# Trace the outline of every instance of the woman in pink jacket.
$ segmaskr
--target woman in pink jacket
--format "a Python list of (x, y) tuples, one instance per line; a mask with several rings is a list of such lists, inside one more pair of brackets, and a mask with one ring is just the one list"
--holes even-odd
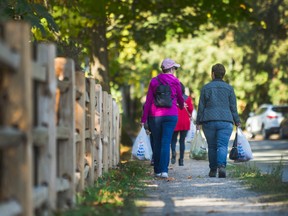
[[(183, 108), (184, 104), (180, 82), (177, 77), (174, 76), (175, 71), (181, 66), (171, 59), (167, 58), (168, 59), (164, 59), (161, 65), (162, 72), (158, 76), (151, 79), (145, 103), (141, 120), (142, 124), (145, 128), (150, 130), (154, 145), (153, 151), (154, 165), (154, 172), (156, 177), (168, 178), (168, 168), (170, 160), (170, 145), (172, 137), (178, 118), (178, 105), (180, 109)], [(169, 84), (171, 90), (172, 107), (162, 107), (156, 106), (154, 100), (155, 100), (156, 90), (159, 85), (158, 78), (161, 83)]]

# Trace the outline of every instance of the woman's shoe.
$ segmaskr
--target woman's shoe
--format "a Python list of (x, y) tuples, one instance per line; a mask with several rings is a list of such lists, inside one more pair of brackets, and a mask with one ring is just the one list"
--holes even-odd
[(176, 160), (176, 152), (174, 151), (173, 150), (171, 160), (171, 164), (175, 164)]
[(210, 168), (209, 177), (216, 177), (217, 171), (217, 169), (211, 169)]
[(184, 163), (183, 159), (179, 159), (179, 166), (184, 166)]
[(221, 166), (218, 170), (218, 177), (221, 178), (226, 178), (226, 170), (224, 166)]

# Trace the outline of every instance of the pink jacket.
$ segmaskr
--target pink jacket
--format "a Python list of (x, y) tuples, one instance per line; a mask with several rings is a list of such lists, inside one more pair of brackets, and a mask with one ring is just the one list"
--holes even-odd
[(154, 93), (156, 89), (159, 84), (156, 78), (155, 77), (151, 79), (148, 90), (141, 120), (142, 123), (146, 123), (148, 118), (148, 116), (155, 116), (153, 117), (162, 116), (178, 116), (178, 111), (177, 104), (178, 104), (180, 109), (183, 109), (184, 103), (180, 82), (173, 74), (167, 73), (162, 73), (158, 75), (158, 77), (162, 82), (167, 83), (170, 85), (172, 93), (173, 98), (174, 97), (172, 105), (170, 108), (156, 107), (154, 103)]

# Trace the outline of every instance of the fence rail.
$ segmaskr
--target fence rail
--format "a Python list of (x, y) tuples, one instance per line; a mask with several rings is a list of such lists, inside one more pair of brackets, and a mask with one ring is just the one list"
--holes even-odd
[(56, 48), (54, 44), (39, 44), (33, 52), (30, 42), (30, 26), (24, 22), (11, 22), (0, 24), (0, 212), (0, 216), (21, 215), (27, 216), (48, 213), (58, 209), (70, 207), (75, 204), (75, 196), (77, 192), (81, 192), (85, 187), (90, 186), (105, 172), (110, 168), (114, 168), (119, 162), (121, 121), (119, 110), (115, 101), (110, 94), (102, 90), (101, 85), (97, 84), (94, 79), (85, 77), (83, 72), (75, 71), (74, 61), (68, 58), (56, 57)]

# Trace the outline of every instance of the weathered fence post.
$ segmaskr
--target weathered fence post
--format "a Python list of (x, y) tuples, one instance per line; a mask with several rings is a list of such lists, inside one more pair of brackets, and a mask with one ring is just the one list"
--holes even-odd
[(85, 185), (85, 171), (86, 169), (85, 164), (86, 166), (85, 159), (85, 127), (85, 95), (86, 91), (85, 86), (85, 76), (83, 72), (77, 72), (75, 73), (76, 77), (76, 92), (75, 113), (75, 117), (76, 117), (75, 121), (77, 136), (78, 136), (76, 144), (76, 165), (78, 174), (78, 178), (80, 177), (79, 181), (77, 185), (77, 191), (81, 191), (84, 189)]
[(103, 150), (102, 154), (103, 160), (103, 170), (104, 172), (108, 172), (109, 164), (108, 155), (109, 151), (108, 147), (109, 143), (109, 136), (108, 138), (109, 133), (108, 122), (109, 124), (108, 113), (108, 108), (107, 110), (108, 102), (108, 93), (105, 91), (103, 91), (102, 98), (103, 99), (102, 104), (102, 113), (101, 126), (103, 127), (102, 132), (102, 137)]
[(120, 145), (119, 147), (120, 139), (119, 140), (120, 132), (120, 125), (119, 110), (117, 104), (115, 100), (113, 100), (113, 127), (114, 131), (113, 138), (113, 158), (113, 166), (116, 166), (120, 161)]
[(33, 129), (34, 167), (34, 185), (35, 183), (34, 192), (34, 208), (37, 208), (44, 204), (49, 209), (56, 209), (56, 192), (55, 188), (56, 184), (56, 144), (55, 99), (57, 83), (55, 74), (54, 61), (56, 53), (55, 45), (51, 44), (39, 44), (37, 47), (37, 64), (33, 64), (34, 92), (34, 123), (35, 125)]
[(87, 182), (89, 186), (93, 185), (95, 179), (94, 178), (94, 172), (95, 168), (94, 167), (95, 153), (94, 149), (96, 148), (96, 138), (95, 140), (96, 134), (94, 133), (95, 127), (95, 121), (94, 117), (95, 113), (95, 93), (95, 80), (91, 78), (86, 78), (86, 137), (85, 135), (86, 148), (85, 146), (86, 151), (85, 156), (86, 154), (86, 160), (89, 167), (89, 170)]
[[(0, 161), (1, 172), (0, 177), (0, 202), (6, 200), (7, 202), (0, 206), (0, 212), (10, 215), (14, 214), (33, 215), (32, 188), (33, 184), (32, 179), (32, 126), (33, 122), (32, 109), (32, 75), (31, 52), (31, 47), (29, 43), (30, 37), (30, 26), (24, 23), (11, 21), (4, 24), (0, 37), (2, 36), (8, 47), (5, 47), (7, 56), (11, 56), (14, 61), (10, 65), (11, 58), (6, 64), (1, 64), (0, 87)], [(20, 55), (14, 56), (12, 50)]]
[(113, 108), (112, 104), (113, 100), (111, 95), (109, 93), (108, 95), (108, 104), (107, 108), (108, 112), (107, 111), (108, 117), (108, 159), (109, 165), (108, 163), (109, 168), (112, 168), (113, 166), (113, 132)]
[(59, 209), (63, 207), (73, 205), (75, 201), (75, 174), (76, 166), (75, 133), (75, 92), (74, 88), (75, 82), (75, 70), (74, 61), (70, 59), (62, 58), (55, 58), (55, 72), (58, 79), (58, 87), (56, 97), (56, 102), (55, 106), (56, 110), (57, 126), (57, 180), (56, 189), (58, 193), (57, 201)]
[(96, 141), (95, 156), (96, 168), (96, 172), (95, 181), (98, 177), (102, 176), (103, 162), (103, 147), (102, 143), (103, 128), (102, 124), (103, 124), (102, 120), (103, 116), (102, 103), (103, 103), (102, 96), (102, 87), (100, 84), (96, 84), (95, 87), (95, 102), (96, 100), (95, 109), (95, 125)]

